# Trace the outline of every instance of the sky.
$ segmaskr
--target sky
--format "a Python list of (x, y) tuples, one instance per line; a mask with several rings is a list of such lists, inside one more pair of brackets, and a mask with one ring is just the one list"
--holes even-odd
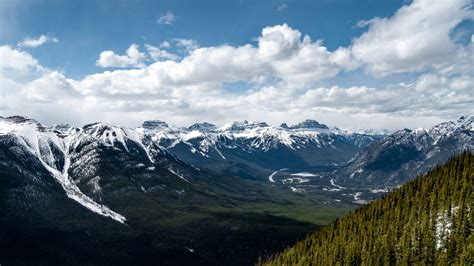
[(148, 1), (76, 0), (65, 1), (1, 0), (0, 8), (0, 116), (23, 115), (47, 124), (67, 123), (78, 126), (91, 122), (100, 121), (132, 127), (140, 125), (144, 120), (159, 119), (180, 127), (205, 121), (220, 125), (229, 121), (255, 120), (277, 125), (284, 122), (293, 124), (305, 119), (314, 119), (331, 126), (355, 130), (371, 128), (375, 130), (425, 127), (474, 113), (474, 13), (472, 0), (453, 0), (377, 1), (373, 0), (299, 1)]

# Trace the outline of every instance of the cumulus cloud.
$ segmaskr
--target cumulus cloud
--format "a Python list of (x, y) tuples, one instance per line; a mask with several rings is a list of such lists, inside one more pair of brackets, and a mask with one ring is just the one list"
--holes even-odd
[(148, 44), (145, 44), (145, 47), (148, 53), (152, 59), (156, 61), (165, 60), (177, 60), (178, 58), (178, 56), (165, 50), (159, 48)]
[(24, 71), (30, 68), (34, 68), (39, 67), (39, 62), (29, 54), (25, 52), (17, 50), (10, 46), (6, 45), (4, 46), (0, 46), (0, 69), (4, 70), (9, 69)]
[[(361, 123), (377, 128), (426, 125), (469, 112), (474, 101), (474, 90), (465, 88), (472, 88), (472, 76), (456, 76), (448, 78), (428, 73), (411, 83), (389, 85), (376, 88), (363, 86), (345, 87), (341, 86), (309, 88), (303, 91), (289, 89), (285, 82), (278, 82), (271, 85), (259, 85), (245, 92), (238, 94), (224, 90), (221, 81), (242, 78), (252, 79), (244, 68), (253, 66), (251, 58), (242, 58), (252, 46), (243, 46), (238, 49), (227, 46), (219, 48), (220, 55), (202, 48), (193, 53), (193, 60), (202, 63), (208, 52), (215, 57), (205, 69), (191, 69), (187, 57), (181, 62), (168, 61), (158, 62), (140, 69), (108, 71), (88, 76), (81, 80), (69, 79), (59, 72), (43, 68), (43, 74), (31, 80), (16, 80), (10, 76), (2, 76), (0, 87), (4, 90), (8, 88), (5, 99), (8, 105), (2, 105), (3, 114), (20, 114), (32, 116), (47, 123), (70, 122), (80, 125), (95, 119), (133, 126), (148, 118), (161, 118), (180, 125), (185, 125), (197, 121), (207, 120), (217, 123), (241, 119), (265, 120), (272, 123), (288, 122), (292, 123), (310, 117), (315, 118), (331, 125), (353, 128), (360, 128)], [(244, 61), (242, 69), (224, 69), (224, 74), (210, 75), (215, 69), (225, 68), (226, 64), (218, 64), (229, 52), (235, 55), (233, 66)], [(8, 53), (28, 55), (15, 49), (0, 47)], [(36, 65), (29, 56), (21, 56), (26, 65)], [(265, 69), (259, 74), (264, 75)], [(203, 57), (199, 58), (201, 52)]]
[(36, 38), (27, 37), (23, 40), (17, 43), (19, 44), (16, 44), (20, 47), (35, 48), (40, 46), (48, 42), (58, 43), (59, 42), (58, 38), (54, 37), (50, 37), (45, 35), (42, 35)]
[(473, 11), (468, 0), (444, 0), (440, 1), (416, 0), (410, 4), (402, 7), (390, 18), (376, 18), (358, 23), (359, 26), (369, 26), (369, 30), (353, 41), (352, 52), (356, 58), (367, 65), (367, 69), (373, 74), (381, 76), (397, 73), (419, 71), (447, 61), (461, 49), (450, 37), (450, 32), (463, 20), (474, 18)]
[(144, 67), (145, 65), (146, 55), (139, 51), (138, 45), (132, 44), (127, 50), (125, 55), (118, 55), (111, 51), (104, 51), (100, 53), (100, 57), (96, 62), (97, 65), (104, 68), (109, 67), (116, 67), (120, 68), (127, 67)]
[(23, 88), (21, 93), (31, 102), (39, 102), (52, 103), (54, 104), (60, 102), (64, 99), (79, 97), (79, 93), (75, 90), (69, 82), (64, 76), (64, 75), (56, 71), (49, 71), (43, 75), (39, 78), (32, 81), (26, 84)]
[[(285, 24), (264, 28), (256, 46), (248, 44), (238, 47), (227, 45), (199, 48), (195, 41), (187, 39), (171, 39), (176, 46), (185, 48), (189, 54), (179, 62), (165, 61), (160, 61), (150, 64), (144, 72), (154, 76), (152, 80), (160, 86), (179, 86), (193, 84), (197, 86), (206, 85), (213, 89), (216, 84), (221, 84), (225, 82), (246, 81), (252, 83), (260, 84), (272, 80), (279, 80), (286, 83), (289, 88), (296, 88), (335, 76), (339, 71), (354, 69), (356, 65), (350, 54), (349, 50), (345, 48), (340, 48), (332, 52), (322, 45), (322, 41), (312, 41), (308, 35), (303, 36), (298, 30), (296, 30)], [(143, 67), (147, 56), (138, 51), (138, 46), (134, 44), (127, 51), (127, 55), (117, 55), (111, 51), (102, 52), (97, 64), (103, 67), (121, 67), (132, 66)], [(154, 60), (164, 59), (177, 60), (176, 56), (164, 50), (154, 46), (146, 45), (147, 51)], [(123, 71), (115, 75), (125, 75)]]
[[(176, 45), (177, 46), (183, 49), (188, 53), (190, 53), (199, 48), (199, 44), (195, 40), (189, 39), (177, 38), (173, 38), (172, 40)], [(166, 48), (171, 46), (168, 41), (164, 41), (161, 45)]]
[(174, 13), (170, 11), (166, 11), (165, 13), (161, 14), (157, 21), (159, 24), (170, 25), (174, 24), (175, 20), (176, 22), (176, 17)]

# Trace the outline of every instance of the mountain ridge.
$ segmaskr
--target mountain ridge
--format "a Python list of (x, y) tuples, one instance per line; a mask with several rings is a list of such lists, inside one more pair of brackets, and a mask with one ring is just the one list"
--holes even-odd
[(466, 150), (474, 150), (474, 116), (467, 117), (463, 116), (455, 121), (449, 121), (438, 124), (429, 129), (417, 128), (419, 129), (403, 129), (386, 136), (382, 139), (371, 143), (364, 149), (360, 151), (349, 161), (347, 166), (335, 173), (340, 176), (340, 180), (350, 183), (354, 182), (378, 184), (379, 185), (395, 187), (402, 184), (415, 174), (423, 174), (430, 168), (437, 164), (445, 162), (452, 156)]

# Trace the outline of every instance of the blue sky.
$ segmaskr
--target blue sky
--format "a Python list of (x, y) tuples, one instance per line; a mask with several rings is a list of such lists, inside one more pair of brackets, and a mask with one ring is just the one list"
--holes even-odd
[[(330, 49), (349, 45), (352, 38), (360, 35), (363, 29), (354, 26), (361, 20), (367, 20), (377, 16), (389, 16), (402, 5), (403, 1), (388, 0), (382, 1), (367, 0), (357, 1), (340, 0), (332, 1), (173, 1), (93, 1), (89, 0), (49, 1), (38, 1), (26, 0), (15, 1), (5, 0), (1, 5), (2, 29), (0, 33), (1, 44), (14, 44), (28, 36), (36, 37), (46, 33), (60, 38), (61, 42), (54, 45), (44, 46), (30, 51), (44, 66), (61, 69), (71, 77), (80, 78), (87, 74), (91, 74), (101, 70), (94, 65), (98, 55), (102, 50), (125, 51), (131, 42), (139, 44), (158, 44), (169, 38), (182, 38), (196, 40), (201, 46), (212, 46), (226, 43), (234, 45), (240, 45), (251, 42), (253, 38), (258, 37), (262, 28), (266, 26), (286, 23), (316, 39), (323, 39), (325, 45)], [(157, 23), (158, 17), (170, 10), (177, 17), (171, 26)]]
[(277, 124), (311, 118), (333, 125), (354, 129), (368, 127), (376, 129), (427, 126), (462, 115), (473, 114), (474, 82), (472, 62), (473, 52), (473, 4), (471, 0), (361, 1), (142, 1), (31, 1), (17, 1), (5, 0), (0, 3), (0, 82), (2, 100), (0, 110), (4, 115), (23, 114), (47, 123), (67, 122), (79, 125), (95, 119), (133, 126), (144, 120), (157, 118), (180, 125), (207, 120), (218, 124), (232, 120), (261, 120)]

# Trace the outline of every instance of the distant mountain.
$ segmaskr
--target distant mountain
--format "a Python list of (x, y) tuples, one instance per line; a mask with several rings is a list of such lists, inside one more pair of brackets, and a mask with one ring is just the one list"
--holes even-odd
[[(433, 265), (474, 265), (474, 238), (472, 221), (474, 205), (473, 204), (474, 156), (470, 151), (464, 153), (450, 160), (445, 165), (434, 168), (426, 175), (413, 180), (378, 200), (374, 201), (331, 223), (324, 228), (311, 234), (304, 240), (281, 253), (259, 263), (263, 265), (410, 265), (414, 264)], [(454, 127), (458, 128), (466, 122), (461, 120), (458, 124), (446, 123), (442, 125), (451, 127), (450, 133)]]
[(340, 164), (347, 161), (358, 151), (372, 142), (381, 138), (381, 135), (370, 135), (343, 131), (336, 128), (332, 129), (314, 120), (306, 120), (292, 126), (283, 125), (277, 126), (271, 126), (264, 122), (232, 122), (220, 127), (207, 123), (195, 124), (187, 128), (180, 128), (171, 126), (161, 121), (146, 121), (140, 129), (143, 134), (151, 137), (154, 142), (182, 160), (195, 166), (208, 168), (218, 172), (231, 174), (250, 179), (264, 180), (274, 171), (283, 168), (291, 168), (296, 171), (311, 168), (331, 169)]
[(360, 186), (381, 187), (395, 187), (403, 184), (415, 175), (426, 173), (429, 169), (438, 164), (446, 162), (452, 156), (458, 154), (464, 150), (474, 150), (474, 116), (466, 117), (462, 116), (456, 121), (445, 122), (437, 125), (430, 129), (425, 129), (421, 128), (413, 130), (409, 129), (403, 129), (398, 131), (370, 144), (359, 152), (352, 158), (347, 166), (338, 170), (336, 174), (341, 182), (348, 184), (356, 184)]

